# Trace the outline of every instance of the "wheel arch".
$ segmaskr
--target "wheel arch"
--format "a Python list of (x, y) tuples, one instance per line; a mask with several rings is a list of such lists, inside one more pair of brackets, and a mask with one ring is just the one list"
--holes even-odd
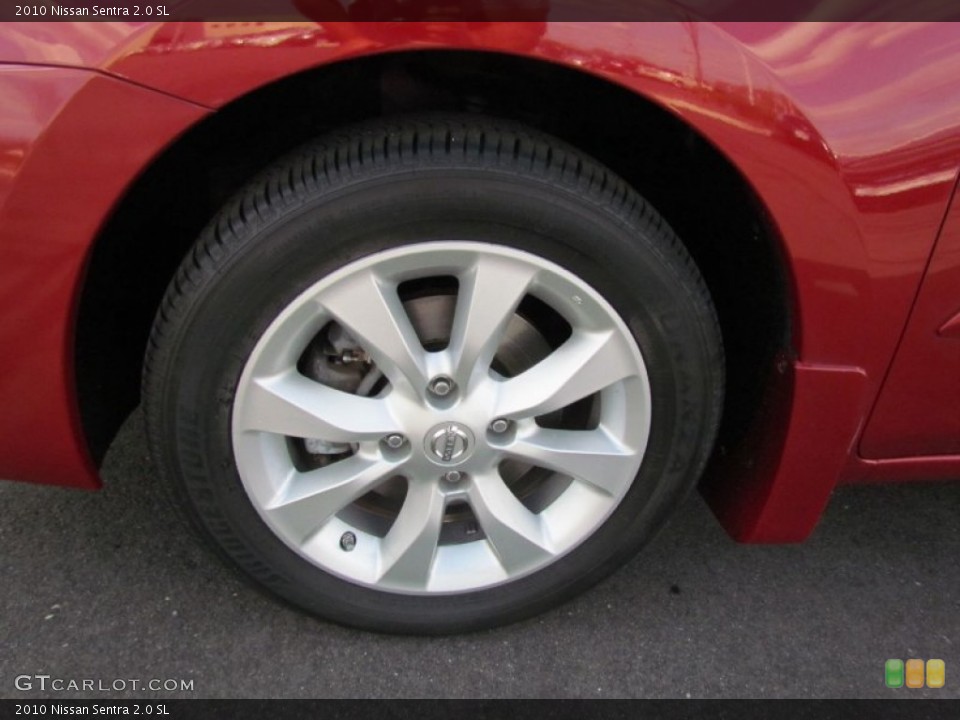
[(505, 53), (429, 49), (366, 56), (300, 72), (260, 87), (218, 109), (168, 146), (127, 190), (93, 244), (77, 313), (74, 353), (80, 416), (91, 454), (99, 464), (116, 430), (138, 401), (141, 364), (150, 328), (162, 296), (179, 263), (208, 220), (229, 197), (272, 159), (325, 130), (371, 117), (414, 112), (456, 110), (504, 117), (523, 122), (555, 135), (599, 159), (633, 185), (664, 216), (685, 243), (705, 277), (719, 312), (728, 360), (728, 398), (720, 440), (722, 455), (739, 443), (765, 399), (775, 358), (795, 356), (797, 303), (788, 256), (773, 219), (741, 171), (699, 131), (659, 103), (607, 79), (553, 62)]

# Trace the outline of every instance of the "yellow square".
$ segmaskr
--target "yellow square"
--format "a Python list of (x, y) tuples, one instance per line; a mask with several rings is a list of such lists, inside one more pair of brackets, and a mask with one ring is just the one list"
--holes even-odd
[(924, 662), (920, 659), (908, 659), (905, 665), (905, 685), (909, 688), (922, 688), (924, 685)]
[(945, 683), (945, 664), (943, 660), (939, 659), (932, 659), (927, 661), (926, 668), (926, 683), (929, 688), (942, 688)]

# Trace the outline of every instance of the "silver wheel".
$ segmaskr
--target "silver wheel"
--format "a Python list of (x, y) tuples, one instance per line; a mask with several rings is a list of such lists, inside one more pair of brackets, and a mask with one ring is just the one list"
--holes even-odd
[(259, 339), (242, 372), (232, 410), (232, 440), (238, 474), (254, 507), (273, 532), (302, 557), (325, 571), (358, 584), (392, 592), (423, 594), (465, 592), (508, 582), (549, 565), (590, 537), (614, 511), (638, 474), (648, 439), (651, 416), (650, 385), (644, 362), (633, 336), (613, 308), (589, 285), (556, 264), (522, 251), (484, 243), (451, 241), (415, 244), (379, 252), (345, 266), (304, 291), (279, 314)]
[(144, 405), (153, 452), (170, 489), (198, 528), (241, 572), (311, 614), (377, 631), (437, 634), (485, 628), (529, 617), (575, 595), (608, 575), (646, 544), (697, 481), (712, 449), (722, 406), (724, 366), (721, 338), (707, 288), (667, 223), (621, 179), (580, 151), (536, 130), (496, 118), (430, 116), (367, 121), (316, 139), (253, 180), (212, 220), (172, 282), (154, 325), (144, 370)]

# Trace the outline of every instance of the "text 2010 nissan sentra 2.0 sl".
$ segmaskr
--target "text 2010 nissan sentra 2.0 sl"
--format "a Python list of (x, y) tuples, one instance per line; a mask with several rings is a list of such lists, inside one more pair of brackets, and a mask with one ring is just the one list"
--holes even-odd
[(331, 22), (308, 19), (298, 22), (16, 23), (0, 31), (0, 478), (95, 489), (98, 466), (118, 426), (139, 402), (144, 410), (152, 456), (175, 502), (235, 566), (292, 603), (344, 624), (400, 632), (460, 632), (530, 616), (593, 584), (634, 554), (697, 484), (730, 535), (744, 542), (792, 542), (809, 535), (837, 483), (960, 478), (960, 202), (954, 194), (960, 159), (960, 28), (949, 24)]

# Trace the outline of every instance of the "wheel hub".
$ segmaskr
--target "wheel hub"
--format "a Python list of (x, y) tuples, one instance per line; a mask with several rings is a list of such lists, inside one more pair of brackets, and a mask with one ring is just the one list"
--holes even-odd
[(446, 466), (458, 465), (467, 460), (474, 450), (476, 443), (472, 432), (466, 426), (456, 422), (445, 422), (430, 429), (423, 441), (427, 456), (434, 463)]

